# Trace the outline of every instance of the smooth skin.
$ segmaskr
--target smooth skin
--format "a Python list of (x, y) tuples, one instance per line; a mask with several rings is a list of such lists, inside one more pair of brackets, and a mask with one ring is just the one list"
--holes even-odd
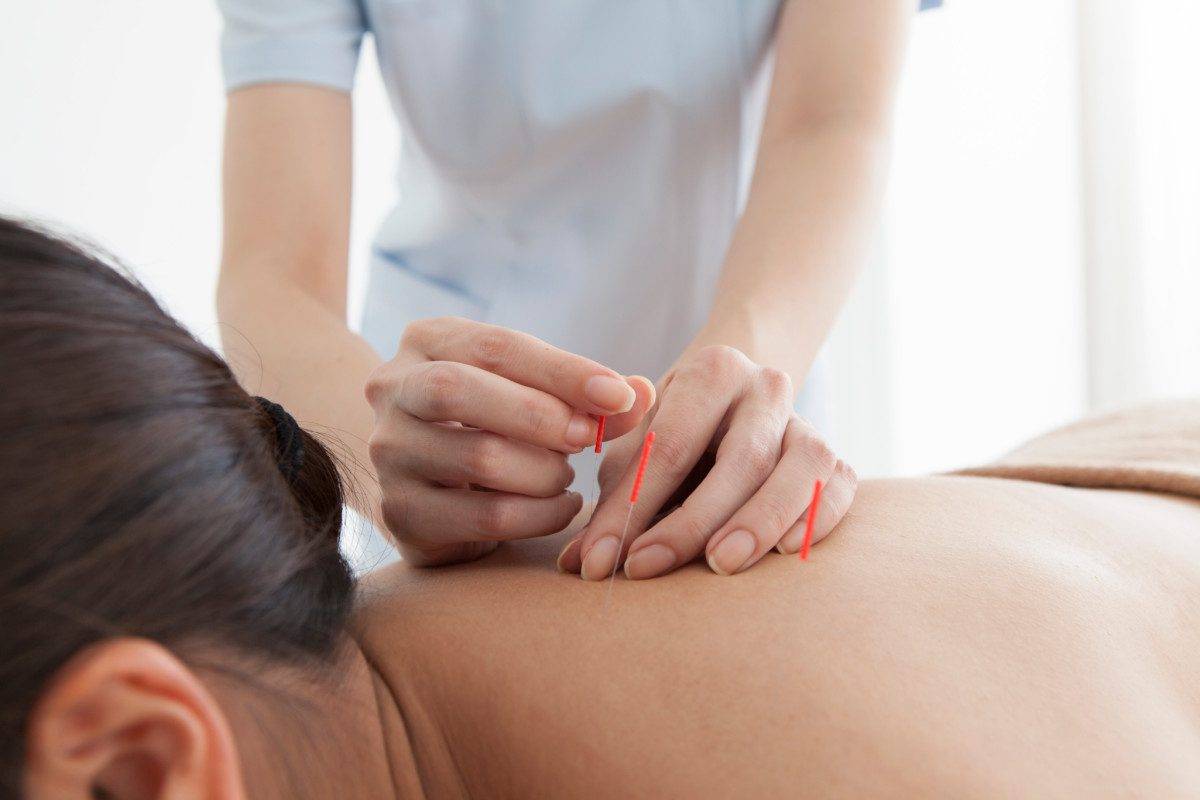
[[(197, 798), (269, 800), (288, 797), (887, 798), (937, 797), (1182, 798), (1200, 795), (1200, 501), (1123, 491), (1084, 490), (990, 478), (938, 477), (865, 482), (839, 529), (801, 566), (796, 557), (773, 554), (736, 580), (716, 581), (700, 563), (684, 567), (662, 581), (618, 582), (606, 607), (606, 586), (570, 580), (547, 563), (561, 536), (522, 541), (471, 563), (431, 572), (399, 564), (372, 574), (363, 586), (346, 654), (328, 674), (253, 666), (249, 683), (184, 663), (151, 643), (117, 637), (80, 654), (51, 684), (29, 723), (27, 795), (32, 800), (85, 800), (98, 782), (117, 800)], [(202, 651), (194, 662), (238, 664)], [(161, 792), (139, 791), (168, 775)]]
[[(714, 571), (729, 575), (748, 568), (772, 548), (794, 549), (806, 504), (773, 489), (794, 480), (824, 480), (829, 508), (843, 513), (854, 497), (856, 478), (813, 430), (791, 412), (793, 399), (848, 293), (876, 213), (885, 165), (892, 100), (914, 4), (911, 0), (805, 0), (784, 5), (776, 41), (776, 66), (750, 196), (726, 259), (708, 322), (670, 370), (657, 381), (658, 402), (644, 379), (630, 377), (622, 397), (585, 397), (589, 378), (622, 376), (599, 364), (464, 320), (428, 320), (406, 334), (399, 353), (385, 364), (347, 324), (346, 307), (351, 169), (351, 100), (347, 94), (305, 85), (265, 84), (235, 90), (228, 98), (225, 161), (225, 235), (218, 298), (224, 348), (244, 384), (283, 403), (304, 424), (330, 429), (348, 444), (357, 508), (389, 529), (406, 559), (423, 565), (477, 558), (503, 540), (561, 529), (580, 501), (555, 490), (568, 474), (559, 457), (583, 439), (581, 414), (605, 414), (610, 447), (601, 474), (601, 502), (588, 529), (560, 553), (560, 568), (597, 580), (625, 558), (615, 543), (626, 513), (625, 492), (644, 433), (654, 425), (659, 444), (626, 545), (629, 577), (649, 579), (704, 555)], [(460, 344), (456, 350), (430, 352), (431, 330)], [(432, 526), (418, 510), (427, 505), (443, 512)], [(498, 490), (502, 497), (479, 498), (472, 488)], [(817, 538), (827, 534), (839, 517), (832, 513)], [(539, 381), (541, 375), (561, 375), (566, 384)], [(519, 373), (500, 369), (510, 361), (522, 365)]]

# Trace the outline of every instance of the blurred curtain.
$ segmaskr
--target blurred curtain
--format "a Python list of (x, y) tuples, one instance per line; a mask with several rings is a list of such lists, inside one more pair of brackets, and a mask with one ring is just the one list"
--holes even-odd
[(1161, 395), (1200, 395), (1200, 89), (1200, 51), (1195, 38), (1200, 26), (1200, 4), (1160, 0), (1079, 0), (1079, 47), (1087, 315), (1089, 400), (1093, 406), (1107, 406)]
[(975, 0), (951, 3), (916, 18), (898, 100), (892, 172), (876, 256), (866, 270), (830, 344), (835, 443), (862, 475), (910, 474), (942, 470), (992, 458), (1023, 439), (1078, 416), (1087, 406), (1086, 333), (1081, 213), (1076, 0)]
[(1200, 3), (1157, 0), (975, 0), (946, 6), (917, 18), (898, 104), (894, 164), (878, 250), (830, 343), (835, 443), (863, 475), (906, 474), (940, 470), (993, 457), (1024, 438), (1098, 408), (1171, 395), (1200, 395), (1200, 45)]

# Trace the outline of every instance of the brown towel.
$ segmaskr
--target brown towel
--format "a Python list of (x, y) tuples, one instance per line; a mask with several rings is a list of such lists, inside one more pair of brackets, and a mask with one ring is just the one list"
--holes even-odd
[(1091, 488), (1122, 488), (1200, 497), (1200, 399), (1165, 401), (1093, 416), (1033, 439), (989, 465), (956, 471), (954, 474), (1000, 477)]

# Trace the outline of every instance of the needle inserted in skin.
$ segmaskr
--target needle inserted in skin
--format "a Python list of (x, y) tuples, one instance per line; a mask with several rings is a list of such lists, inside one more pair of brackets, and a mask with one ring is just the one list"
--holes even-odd
[(629, 501), (629, 507), (624, 527), (621, 536), (617, 556), (614, 563), (608, 589), (606, 593), (605, 607), (606, 611), (611, 598), (615, 576), (620, 559), (620, 555), (623, 551), (623, 546), (631, 521), (633, 510), (636, 503), (653, 444), (655, 435), (652, 430), (646, 435)]
[(620, 560), (620, 554), (623, 550), (623, 543), (626, 537), (631, 521), (634, 505), (631, 501), (629, 505), (627, 516), (621, 536), (617, 556), (610, 579), (608, 589), (606, 593), (605, 610), (607, 610), (611, 599), (617, 566)]

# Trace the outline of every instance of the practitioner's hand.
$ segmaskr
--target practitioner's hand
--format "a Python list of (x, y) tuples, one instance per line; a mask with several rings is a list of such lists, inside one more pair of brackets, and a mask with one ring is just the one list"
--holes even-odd
[(368, 447), (382, 488), (381, 516), (406, 561), (424, 566), (476, 558), (494, 549), (499, 541), (551, 534), (564, 528), (581, 508), (580, 495), (565, 491), (574, 476), (566, 457), (593, 443), (597, 424), (588, 414), (607, 415), (606, 437), (617, 437), (637, 426), (653, 401), (653, 386), (647, 378), (625, 378), (591, 360), (559, 350), (529, 335), (454, 317), (418, 321), (407, 327), (397, 356), (374, 371), (364, 391), (376, 414), (376, 426)]
[(652, 427), (657, 437), (625, 542), (626, 577), (637, 579), (656, 577), (693, 560), (703, 551), (712, 570), (722, 575), (734, 574), (753, 565), (773, 547), (790, 554), (799, 550), (815, 479), (825, 483), (813, 535), (814, 542), (826, 536), (848, 510), (858, 483), (854, 472), (837, 457), (808, 423), (794, 414), (792, 385), (786, 373), (756, 364), (736, 349), (711, 345), (686, 355), (662, 381), (659, 401), (637, 430), (612, 445), (600, 469), (601, 498), (588, 525), (561, 553), (558, 566), (593, 581), (607, 577), (621, 556), (618, 546), (644, 433)]

